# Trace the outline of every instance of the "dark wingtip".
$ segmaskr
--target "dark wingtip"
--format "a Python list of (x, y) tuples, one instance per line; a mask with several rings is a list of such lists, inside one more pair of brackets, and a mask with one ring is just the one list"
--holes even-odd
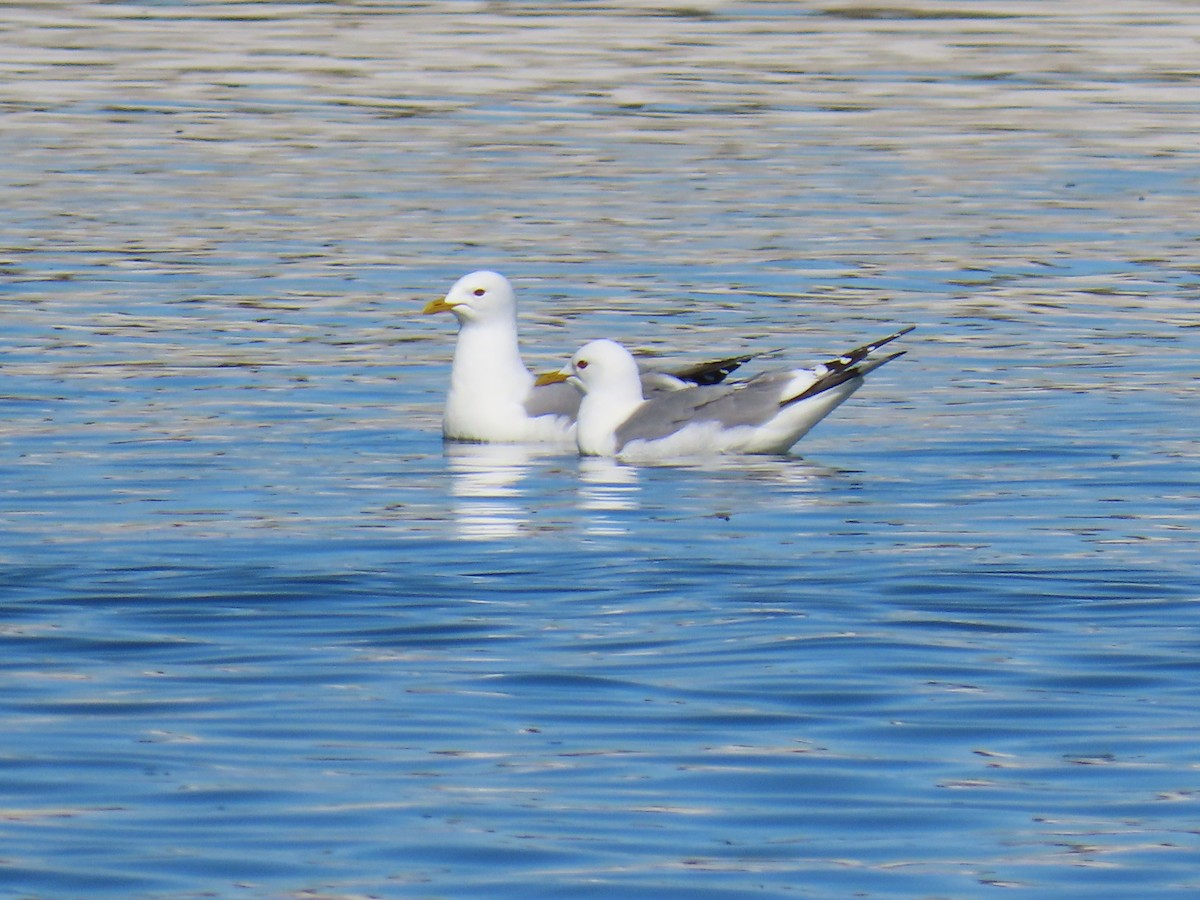
[[(905, 350), (896, 351), (881, 359), (870, 360), (870, 355), (880, 348), (915, 329), (916, 325), (910, 325), (884, 338), (854, 349), (843, 355), (824, 364), (826, 372), (811, 385), (797, 396), (785, 399), (780, 402), (781, 407), (786, 406), (817, 395), (875, 369), (897, 358), (906, 354)], [(863, 367), (863, 362), (870, 362), (869, 366)]]
[(708, 386), (722, 383), (732, 372), (759, 354), (749, 354), (695, 364), (669, 373), (682, 380), (691, 382), (697, 385)]
[(883, 338), (855, 350), (846, 355), (853, 355), (861, 350), (868, 354), (881, 347), (915, 330), (916, 325), (909, 325)]

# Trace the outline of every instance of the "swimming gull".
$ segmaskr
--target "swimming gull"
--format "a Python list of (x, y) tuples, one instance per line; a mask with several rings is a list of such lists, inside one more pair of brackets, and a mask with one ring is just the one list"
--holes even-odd
[(639, 384), (635, 362), (626, 349), (612, 340), (596, 340), (582, 347), (561, 371), (540, 376), (541, 383), (572, 383), (584, 394), (578, 414), (577, 444), (581, 454), (636, 459), (664, 459), (716, 453), (785, 454), (802, 436), (861, 387), (865, 375), (905, 352), (876, 353), (879, 349), (912, 330), (911, 326), (815, 367), (766, 372), (740, 383), (692, 387), (646, 400)]
[[(516, 303), (513, 287), (503, 275), (489, 271), (477, 271), (461, 277), (442, 299), (432, 301), (423, 308), (425, 314), (452, 312), (459, 326), (443, 420), (443, 436), (452, 441), (526, 443), (565, 442), (574, 440), (575, 421), (581, 400), (579, 392), (566, 384), (535, 385), (535, 377), (523, 363), (518, 346)], [(751, 354), (692, 365), (671, 371), (644, 371), (641, 383), (647, 397), (702, 384), (715, 384), (755, 355)]]

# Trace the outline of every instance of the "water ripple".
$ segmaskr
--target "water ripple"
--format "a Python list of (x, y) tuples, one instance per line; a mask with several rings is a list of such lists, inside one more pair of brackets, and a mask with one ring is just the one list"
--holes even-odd
[[(1182, 2), (1074, 6), (891, 4), (812, 9), (777, 3), (257, 4), (9, 4), (0, 101), (6, 113), (0, 397), (0, 797), (1, 881), (27, 897), (361, 896), (966, 897), (997, 886), (1065, 898), (1196, 894), (1195, 671), (1198, 457), (1192, 424), (1197, 357), (1194, 151), (1196, 10)], [(817, 360), (895, 324), (918, 324), (908, 357), (879, 375), (786, 458), (634, 467), (533, 448), (443, 447), (438, 431), (451, 327), (415, 313), (464, 271), (487, 266), (510, 273), (521, 297), (525, 355), (547, 367), (597, 335), (683, 358), (781, 347), (761, 364)]]

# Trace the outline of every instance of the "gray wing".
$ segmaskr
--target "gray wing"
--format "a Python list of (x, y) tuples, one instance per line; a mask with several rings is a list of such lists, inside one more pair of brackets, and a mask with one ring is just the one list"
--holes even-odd
[(769, 420), (779, 412), (780, 389), (793, 377), (792, 371), (777, 371), (763, 374), (737, 385), (698, 386), (659, 395), (648, 400), (615, 431), (619, 448), (632, 440), (653, 440), (669, 436), (690, 423), (717, 422), (724, 427), (757, 426)]
[(876, 358), (872, 354), (881, 347), (913, 330), (911, 325), (886, 337), (854, 349), (812, 370), (816, 379), (797, 396), (781, 398), (782, 388), (797, 375), (797, 369), (764, 373), (740, 384), (731, 385), (697, 386), (655, 396), (646, 402), (615, 431), (619, 448), (634, 440), (652, 440), (665, 437), (692, 423), (715, 422), (726, 428), (761, 425), (773, 418), (781, 408), (823, 394), (862, 376), (901, 355), (903, 351)]
[(533, 387), (524, 404), (527, 415), (531, 417), (550, 415), (569, 417), (573, 422), (576, 418), (581, 400), (581, 394), (575, 387), (566, 383), (553, 383)]

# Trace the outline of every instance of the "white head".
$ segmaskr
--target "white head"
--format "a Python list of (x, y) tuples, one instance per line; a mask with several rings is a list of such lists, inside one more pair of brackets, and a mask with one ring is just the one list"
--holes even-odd
[(505, 277), (495, 272), (483, 270), (474, 272), (464, 276), (457, 281), (443, 299), (432, 301), (424, 307), (424, 314), (450, 311), (461, 324), (478, 321), (515, 320), (516, 312), (515, 296), (511, 285)]
[(615, 431), (644, 401), (637, 362), (624, 347), (610, 340), (597, 340), (587, 344), (575, 353), (569, 363), (561, 371), (541, 376), (538, 383), (568, 381), (583, 391), (584, 395), (578, 414), (576, 436), (580, 451), (587, 455), (611, 456), (617, 452)]
[(633, 356), (621, 345), (611, 340), (603, 339), (590, 342), (576, 352), (563, 372), (567, 380), (582, 390), (585, 394), (612, 393), (631, 395), (635, 390), (638, 401), (642, 399), (640, 376), (637, 364)]

